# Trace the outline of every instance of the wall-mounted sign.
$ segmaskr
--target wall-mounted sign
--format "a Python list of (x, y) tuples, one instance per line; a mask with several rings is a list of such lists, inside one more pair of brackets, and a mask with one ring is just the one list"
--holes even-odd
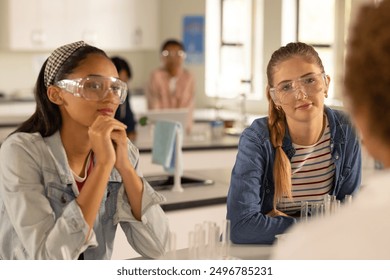
[(205, 21), (204, 16), (185, 16), (183, 19), (183, 41), (186, 51), (187, 56), (186, 59), (186, 63), (193, 64), (203, 64), (205, 55), (204, 54), (204, 39)]

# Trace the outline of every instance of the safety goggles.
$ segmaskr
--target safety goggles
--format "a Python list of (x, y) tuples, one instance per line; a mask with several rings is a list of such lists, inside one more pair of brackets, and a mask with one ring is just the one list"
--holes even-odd
[(112, 77), (94, 76), (88, 76), (84, 78), (72, 79), (67, 79), (61, 80), (55, 83), (55, 85), (77, 97), (81, 97), (87, 100), (94, 101), (99, 101), (105, 99), (110, 92), (114, 95), (116, 99), (118, 104), (124, 104), (127, 94), (127, 84), (117, 78)]
[(316, 94), (322, 91), (326, 88), (326, 73), (319, 73), (317, 74), (311, 74), (301, 78), (295, 80), (283, 82), (279, 84), (275, 87), (270, 88), (270, 94), (275, 103), (286, 105), (298, 100), (299, 96), (301, 92), (306, 99), (308, 96)]
[(186, 54), (183, 50), (173, 51), (163, 50), (161, 54), (164, 57), (181, 57), (185, 58)]

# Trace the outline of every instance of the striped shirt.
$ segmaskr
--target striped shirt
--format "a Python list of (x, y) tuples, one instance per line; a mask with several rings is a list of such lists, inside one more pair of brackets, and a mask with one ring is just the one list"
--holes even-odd
[(330, 130), (327, 118), (325, 118), (326, 120), (325, 128), (322, 136), (318, 142), (311, 146), (302, 146), (292, 143), (297, 153), (291, 158), (292, 178), (292, 200), (287, 198), (282, 198), (277, 207), (279, 209), (287, 214), (296, 212), (300, 210), (302, 201), (307, 201), (310, 203), (308, 204), (322, 202), (325, 196), (329, 193), (332, 188), (334, 177), (335, 167), (331, 157), (330, 138)]

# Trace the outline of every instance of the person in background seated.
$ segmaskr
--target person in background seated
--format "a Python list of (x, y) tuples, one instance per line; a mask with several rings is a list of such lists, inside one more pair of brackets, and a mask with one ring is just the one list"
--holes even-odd
[(267, 71), (268, 84), (266, 90), (269, 103), (268, 117), (260, 118), (254, 121), (251, 126), (245, 129), (240, 138), (236, 160), (232, 171), (230, 187), (227, 200), (227, 219), (231, 220), (231, 240), (235, 243), (257, 243), (270, 244), (274, 242), (276, 235), (284, 233), (300, 217), (301, 202), (316, 203), (322, 201), (327, 194), (335, 195), (339, 200), (357, 191), (361, 180), (361, 152), (359, 140), (347, 116), (339, 111), (333, 110), (323, 104), (327, 96), (330, 79), (326, 74), (320, 58), (312, 46), (299, 42), (294, 42), (282, 47), (274, 52), (268, 64)]
[[(115, 114), (115, 118), (123, 123), (127, 126), (126, 130), (128, 138), (133, 142), (136, 138), (136, 122), (132, 111), (130, 105), (130, 91), (128, 90), (125, 102), (122, 104), (120, 104)], [(120, 57), (116, 56), (114, 57), (110, 57), (115, 66), (117, 70), (119, 75), (119, 79), (129, 85), (132, 78), (132, 72), (130, 66), (125, 59)]]
[(0, 150), (0, 259), (111, 259), (117, 226), (120, 224), (130, 244), (140, 255), (151, 258), (157, 258), (166, 253), (169, 233), (168, 221), (159, 204), (165, 200), (139, 174), (139, 151), (126, 137), (126, 126), (114, 118), (117, 107), (125, 101), (128, 86), (118, 78), (118, 73), (113, 63), (104, 51), (80, 41), (59, 47), (50, 55), (41, 68), (34, 91), (37, 104), (35, 113), (4, 141)]
[(377, 6), (373, 4), (361, 7), (352, 29), (347, 47), (346, 70), (344, 79), (346, 103), (353, 120), (360, 132), (365, 148), (376, 159), (383, 163), (384, 169), (365, 181), (364, 187), (348, 206), (344, 206), (337, 215), (315, 220), (292, 228), (282, 241), (278, 242), (271, 258), (278, 259), (362, 259), (367, 260), (390, 259), (390, 223), (389, 219), (390, 207), (390, 91), (390, 0), (384, 0)]
[(188, 119), (187, 132), (191, 131), (193, 119), (194, 101), (195, 90), (194, 85), (194, 79), (191, 73), (186, 69), (182, 67), (185, 59), (185, 50), (182, 43), (173, 39), (169, 39), (162, 44), (161, 51), (161, 56), (162, 66), (151, 73), (146, 92), (148, 109), (163, 109), (188, 108), (190, 112)]

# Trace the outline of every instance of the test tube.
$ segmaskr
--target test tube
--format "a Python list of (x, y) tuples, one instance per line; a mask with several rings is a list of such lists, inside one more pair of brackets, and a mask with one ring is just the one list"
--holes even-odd
[(330, 213), (331, 215), (337, 212), (338, 208), (336, 196), (335, 195), (331, 195), (330, 198)]
[(216, 257), (216, 247), (218, 238), (217, 231), (218, 230), (219, 232), (219, 228), (216, 225), (216, 224), (212, 222), (208, 222), (208, 234), (207, 251), (206, 258), (211, 259), (215, 259)]
[(189, 252), (188, 259), (192, 259), (190, 260), (196, 259), (195, 244), (195, 242), (194, 231), (190, 231), (188, 235), (188, 244)]
[(301, 204), (301, 211), (300, 215), (302, 223), (303, 222), (307, 222), (308, 219), (309, 207), (308, 201), (302, 201)]
[(352, 195), (345, 195), (344, 201), (344, 205), (348, 205), (352, 204)]
[(230, 220), (227, 219), (222, 222), (222, 231), (221, 254), (221, 258), (224, 259), (228, 259), (230, 255), (230, 245), (231, 247), (230, 240), (230, 224), (231, 226)]
[(326, 196), (325, 194), (324, 201), (324, 214), (326, 215), (330, 215), (330, 207), (331, 197), (328, 193)]
[(167, 257), (169, 259), (175, 259), (177, 258), (176, 253), (176, 234), (174, 232), (170, 232), (169, 235), (169, 240), (168, 246), (169, 244), (169, 249)]
[(320, 210), (320, 205), (322, 204), (318, 203), (312, 203), (311, 206), (311, 217), (314, 217), (319, 216), (320, 212), (319, 214)]
[(200, 259), (204, 259), (205, 257), (205, 248), (206, 250), (205, 241), (205, 231), (203, 225), (199, 224), (196, 224), (195, 227), (195, 246), (197, 254), (197, 258)]

